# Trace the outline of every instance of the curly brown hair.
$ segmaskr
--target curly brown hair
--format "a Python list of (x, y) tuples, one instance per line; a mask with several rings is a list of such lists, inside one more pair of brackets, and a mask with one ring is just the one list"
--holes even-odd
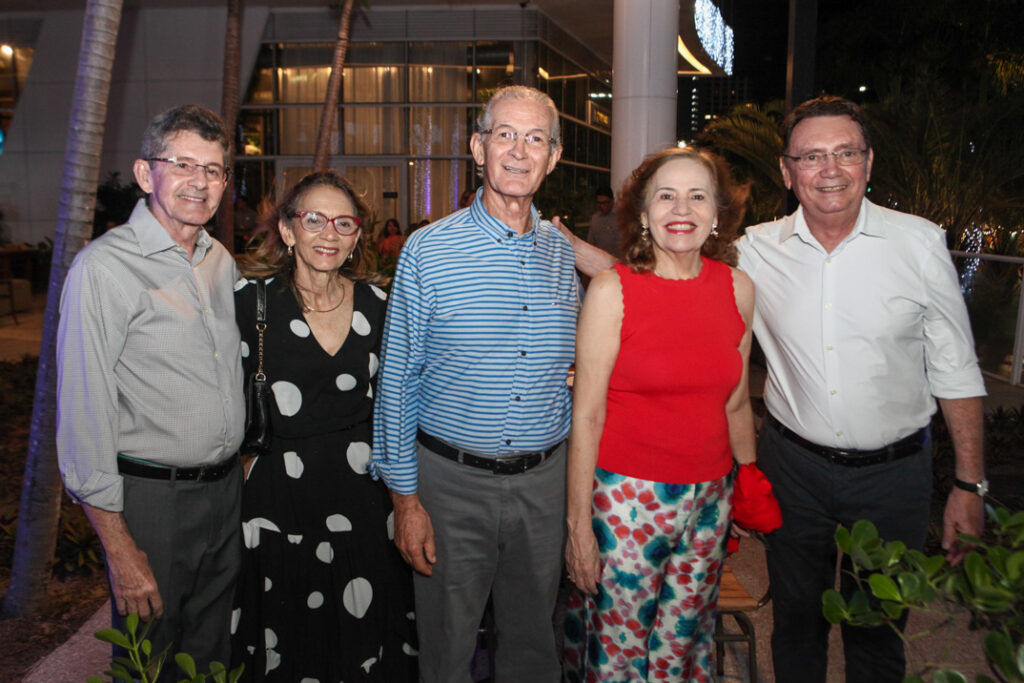
[[(254, 234), (262, 236), (262, 242), (255, 251), (242, 257), (239, 261), (239, 267), (244, 277), (268, 278), (273, 276), (280, 278), (283, 284), (294, 289), (293, 278), (295, 263), (280, 235), (278, 224), (295, 218), (302, 198), (306, 192), (316, 187), (326, 186), (341, 191), (352, 203), (361, 222), (364, 226), (370, 215), (369, 207), (346, 178), (332, 170), (309, 173), (298, 181), (275, 206), (268, 203), (263, 207), (260, 225)], [(351, 258), (340, 269), (341, 274), (353, 280), (379, 284), (384, 283), (384, 278), (366, 268), (369, 261), (365, 239), (358, 239)]]
[(640, 217), (647, 207), (649, 183), (658, 170), (671, 161), (682, 159), (694, 161), (707, 169), (712, 181), (711, 190), (718, 213), (718, 224), (717, 235), (711, 235), (702, 246), (701, 253), (708, 257), (733, 266), (737, 263), (737, 253), (733, 242), (735, 235), (735, 221), (725, 220), (726, 214), (731, 214), (732, 194), (729, 189), (730, 174), (723, 160), (707, 151), (688, 147), (666, 149), (649, 155), (625, 182), (619, 195), (617, 215), (622, 242), (623, 263), (636, 272), (650, 272), (654, 270), (655, 260), (653, 241), (648, 237), (644, 237)]

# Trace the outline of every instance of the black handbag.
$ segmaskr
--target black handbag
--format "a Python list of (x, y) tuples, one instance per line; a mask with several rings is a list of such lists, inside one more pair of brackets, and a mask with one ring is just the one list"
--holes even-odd
[(258, 332), (257, 367), (246, 379), (245, 393), (246, 405), (245, 432), (239, 453), (246, 456), (256, 456), (268, 454), (272, 435), (271, 422), (271, 389), (263, 368), (264, 332), (266, 328), (266, 281), (259, 278), (256, 282), (257, 305), (256, 328)]

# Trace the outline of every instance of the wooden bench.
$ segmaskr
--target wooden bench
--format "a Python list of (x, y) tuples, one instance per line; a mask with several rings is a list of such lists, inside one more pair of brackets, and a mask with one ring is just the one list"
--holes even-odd
[[(725, 644), (732, 642), (746, 642), (748, 647), (748, 662), (749, 680), (753, 683), (757, 682), (756, 638), (754, 626), (746, 613), (755, 611), (764, 605), (769, 599), (768, 594), (760, 600), (753, 598), (737, 579), (730, 566), (726, 563), (721, 579), (715, 629), (715, 639), (717, 672), (720, 677), (724, 674), (724, 664)], [(740, 629), (740, 633), (725, 631), (723, 619), (726, 615), (733, 618)]]

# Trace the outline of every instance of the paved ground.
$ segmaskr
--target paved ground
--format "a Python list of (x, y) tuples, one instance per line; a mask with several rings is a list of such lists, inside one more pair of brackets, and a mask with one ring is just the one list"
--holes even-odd
[[(81, 683), (90, 675), (99, 675), (109, 664), (109, 646), (94, 639), (91, 634), (109, 625), (110, 606), (106, 604), (68, 641), (38, 663), (24, 680), (28, 683)], [(983, 672), (978, 664), (984, 661), (979, 636), (968, 629), (967, 619), (962, 616), (939, 634), (917, 640), (908, 651), (910, 663), (947, 662), (970, 674)], [(0, 360), (19, 360), (24, 354), (37, 355), (42, 335), (44, 297), (36, 296), (32, 313), (19, 314), (19, 324), (15, 326), (9, 316), (0, 317)], [(754, 541), (744, 541), (739, 552), (729, 560), (736, 576), (752, 595), (759, 597), (766, 592), (768, 584), (762, 547)], [(756, 633), (758, 681), (773, 681), (769, 640), (771, 630), (771, 610), (770, 605), (751, 615)], [(999, 406), (1018, 407), (1024, 404), (1024, 388), (1014, 387), (1003, 381), (985, 377), (989, 395), (985, 402), (987, 411)], [(724, 681), (749, 681), (745, 645), (732, 644), (726, 652)], [(843, 682), (841, 651), (838, 630), (833, 629), (828, 681)], [(940, 614), (925, 618), (914, 614), (908, 626), (908, 634), (920, 633), (938, 625), (945, 617)], [(754, 365), (751, 375), (752, 395), (760, 396), (764, 381), (764, 370)], [(736, 625), (727, 619), (726, 630), (735, 630)]]

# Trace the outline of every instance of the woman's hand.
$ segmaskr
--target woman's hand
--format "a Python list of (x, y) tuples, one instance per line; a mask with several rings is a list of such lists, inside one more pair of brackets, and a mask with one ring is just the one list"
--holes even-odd
[(568, 576), (581, 591), (590, 594), (596, 594), (601, 572), (600, 556), (595, 535), (587, 522), (579, 531), (570, 531), (565, 553)]

